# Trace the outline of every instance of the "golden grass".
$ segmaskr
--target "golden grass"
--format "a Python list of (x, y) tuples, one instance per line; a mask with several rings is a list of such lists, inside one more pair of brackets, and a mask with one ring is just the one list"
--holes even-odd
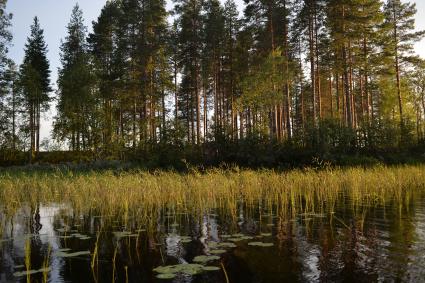
[(360, 168), (336, 169), (320, 171), (308, 170), (298, 170), (282, 173), (270, 170), (256, 171), (245, 170), (241, 171), (235, 170), (230, 171), (212, 170), (202, 173), (194, 171), (188, 174), (182, 174), (174, 172), (160, 172), (152, 173), (137, 171), (117, 174), (112, 171), (77, 174), (72, 172), (38, 173), (27, 174), (23, 173), (3, 173), (0, 177), (0, 207), (5, 215), (11, 215), (24, 204), (39, 204), (64, 203), (83, 213), (93, 209), (104, 215), (122, 215), (124, 221), (131, 214), (135, 214), (147, 222), (160, 212), (178, 212), (199, 213), (215, 208), (236, 217), (238, 206), (242, 201), (247, 208), (262, 206), (280, 214), (309, 213), (318, 213), (331, 212), (338, 199), (347, 198), (351, 200), (350, 204), (354, 210), (361, 205), (383, 204), (388, 201), (396, 200), (401, 205), (407, 205), (411, 196), (425, 189), (425, 166), (410, 166), (388, 167), (381, 166), (367, 169)]

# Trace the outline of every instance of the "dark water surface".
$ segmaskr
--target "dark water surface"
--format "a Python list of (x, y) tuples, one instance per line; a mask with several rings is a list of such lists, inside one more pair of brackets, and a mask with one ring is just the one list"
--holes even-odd
[[(182, 211), (159, 211), (142, 214), (151, 219), (141, 219), (131, 210), (115, 215), (100, 215), (94, 210), (86, 214), (81, 214), (68, 204), (41, 204), (36, 207), (24, 206), (12, 217), (0, 216), (2, 229), (0, 241), (0, 282), (7, 282), (69, 282), (143, 282), (265, 282), (425, 282), (425, 193), (420, 193), (402, 204), (391, 200), (383, 204), (355, 204), (349, 199), (342, 197), (334, 208), (321, 213), (296, 213), (277, 211), (272, 207), (259, 204), (248, 206), (240, 201), (236, 214), (231, 215), (219, 209), (204, 211), (195, 214)], [(200, 255), (212, 255), (207, 262), (188, 265), (203, 259)], [(158, 276), (170, 277), (174, 279), (157, 279)], [(148, 222), (155, 225), (144, 226)], [(177, 265), (170, 269), (167, 265)], [(143, 211), (142, 203), (138, 210)], [(155, 270), (159, 266), (166, 267)]]

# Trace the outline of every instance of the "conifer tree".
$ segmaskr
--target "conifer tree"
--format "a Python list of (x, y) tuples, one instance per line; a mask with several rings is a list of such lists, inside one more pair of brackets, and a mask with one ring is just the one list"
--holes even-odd
[(92, 76), (90, 67), (91, 65), (86, 40), (86, 28), (84, 24), (83, 16), (82, 12), (77, 4), (73, 9), (70, 21), (67, 27), (67, 35), (61, 46), (61, 62), (62, 66), (59, 71), (58, 84), (58, 100), (56, 121), (54, 127), (54, 131), (57, 138), (62, 140), (67, 139), (72, 150), (86, 150), (92, 146), (92, 141), (90, 119), (90, 115), (94, 113), (94, 98), (92, 94)]
[(416, 5), (409, 2), (404, 3), (400, 0), (388, 0), (384, 7), (385, 21), (386, 26), (388, 29), (388, 35), (386, 38), (384, 49), (393, 60), (393, 67), (395, 71), (395, 76), (397, 96), (401, 135), (402, 139), (405, 134), (405, 124), (404, 101), (401, 84), (402, 78), (402, 69), (403, 63), (414, 60), (413, 50), (414, 46), (413, 44), (423, 38), (425, 34), (425, 31), (415, 31), (415, 16), (417, 12)]
[(47, 46), (44, 39), (44, 33), (40, 26), (38, 18), (35, 16), (33, 24), (31, 27), (31, 33), (25, 46), (25, 53), (23, 62), (20, 68), (21, 82), (23, 90), (24, 104), (29, 120), (28, 127), (30, 139), (30, 162), (32, 161), (35, 152), (39, 152), (40, 142), (40, 129), (41, 113), (47, 111), (49, 107), (49, 103), (50, 99), (49, 94), (51, 91), (49, 62), (47, 58)]

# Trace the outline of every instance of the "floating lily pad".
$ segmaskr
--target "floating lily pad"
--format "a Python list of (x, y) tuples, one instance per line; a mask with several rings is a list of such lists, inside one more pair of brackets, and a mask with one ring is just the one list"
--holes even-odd
[(90, 251), (78, 251), (80, 252), (68, 253), (64, 252), (60, 252), (56, 253), (57, 258), (58, 257), (62, 257), (66, 258), (71, 257), (75, 257), (85, 255), (90, 255)]
[(220, 269), (219, 267), (213, 266), (205, 266), (204, 265), (203, 270), (208, 271), (219, 271)]
[(219, 237), (224, 238), (231, 238), (232, 236), (233, 235), (224, 234)]
[(219, 243), (218, 242), (217, 247), (224, 248), (236, 248), (237, 246), (233, 243), (225, 242), (221, 242), (223, 243)]
[(36, 270), (28, 270), (17, 272), (16, 271), (13, 275), (16, 277), (20, 277), (28, 275), (32, 275), (32, 274), (48, 272), (51, 270), (49, 266), (48, 268), (43, 268)]
[(250, 246), (266, 247), (271, 247), (275, 245), (272, 243), (256, 242), (251, 242), (247, 244)]
[(160, 273), (162, 274), (158, 274), (156, 277), (159, 279), (173, 279), (176, 275), (172, 273)]
[(88, 240), (92, 238), (88, 236), (87, 236), (83, 237), (79, 237), (80, 240)]
[(241, 238), (230, 238), (226, 240), (233, 242), (238, 242), (244, 240)]
[(206, 262), (217, 260), (221, 258), (218, 256), (213, 255), (209, 256), (205, 255), (200, 255), (202, 256), (196, 256), (193, 260), (194, 262), (201, 263), (208, 263)]
[(272, 236), (272, 233), (261, 233), (261, 236), (268, 237)]
[(190, 275), (195, 275), (203, 272), (203, 266), (199, 264), (180, 264), (178, 265), (160, 266), (152, 270), (155, 272), (162, 274), (167, 274), (163, 279), (172, 279), (170, 278), (164, 278), (166, 277), (170, 274), (174, 274), (180, 273)]
[(209, 253), (212, 254), (218, 254), (216, 255), (221, 254), (228, 252), (226, 250), (218, 249), (216, 250), (210, 250)]
[(244, 236), (239, 239), (246, 240), (251, 240), (255, 237), (249, 236)]
[(242, 237), (246, 235), (239, 233), (237, 234), (232, 234), (231, 236), (234, 238)]

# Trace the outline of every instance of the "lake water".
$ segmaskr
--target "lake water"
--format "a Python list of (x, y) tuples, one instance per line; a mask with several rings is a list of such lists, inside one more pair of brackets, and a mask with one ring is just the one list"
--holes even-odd
[(174, 211), (167, 209), (142, 213), (144, 204), (113, 215), (101, 215), (94, 209), (83, 214), (69, 204), (44, 204), (23, 206), (11, 216), (0, 215), (1, 224), (0, 259), (0, 282), (9, 282), (114, 282), (286, 282), (425, 282), (425, 193), (418, 192), (401, 203), (395, 200), (388, 200), (384, 203), (354, 204), (348, 197), (340, 196), (336, 205), (331, 209), (326, 207), (326, 201), (313, 212), (304, 213), (274, 209), (274, 205), (266, 205), (262, 202), (249, 205), (240, 200), (234, 214), (220, 208), (196, 211)]

